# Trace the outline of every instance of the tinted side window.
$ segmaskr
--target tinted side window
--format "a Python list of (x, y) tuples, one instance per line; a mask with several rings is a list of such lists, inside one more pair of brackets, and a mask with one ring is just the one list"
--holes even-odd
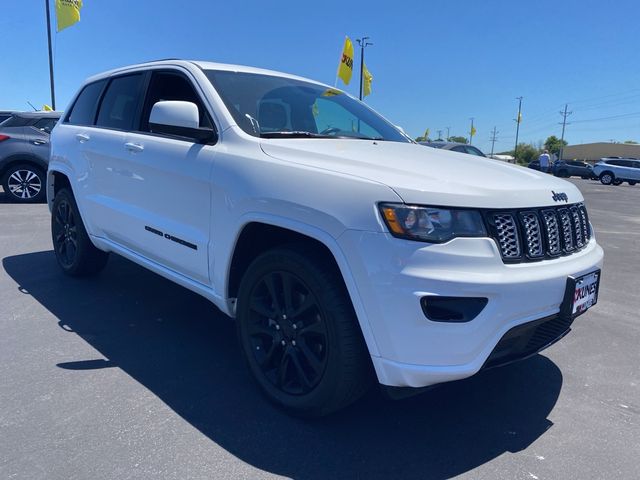
[(149, 87), (142, 115), (140, 130), (142, 131), (149, 132), (149, 118), (153, 105), (159, 101), (168, 100), (188, 101), (196, 104), (199, 112), (199, 127), (212, 128), (212, 123), (200, 98), (190, 81), (185, 77), (179, 73), (167, 72), (154, 72)]
[(92, 125), (94, 122), (95, 114), (99, 97), (107, 80), (103, 80), (87, 85), (81, 92), (66, 119), (68, 123), (80, 125)]
[(59, 119), (55, 118), (44, 118), (46, 119), (41, 119), (36, 122), (33, 126), (37, 129), (45, 133), (50, 134), (53, 128)]
[(14, 116), (8, 119), (4, 122), (3, 121), (2, 127), (20, 127), (28, 125), (32, 118), (17, 116), (19, 115), (14, 115)]
[(465, 147), (466, 153), (473, 155), (480, 156), (484, 157), (484, 154), (478, 149), (472, 146), (467, 146)]
[(142, 90), (144, 74), (135, 74), (115, 78), (110, 82), (101, 102), (97, 119), (96, 125), (103, 127), (125, 130), (132, 130)]
[(450, 149), (453, 151), (459, 152), (463, 153), (466, 153), (466, 150), (464, 146), (460, 145), (459, 146), (455, 146)]
[(606, 162), (607, 164), (615, 166), (623, 166), (621, 161), (619, 160), (610, 160)]

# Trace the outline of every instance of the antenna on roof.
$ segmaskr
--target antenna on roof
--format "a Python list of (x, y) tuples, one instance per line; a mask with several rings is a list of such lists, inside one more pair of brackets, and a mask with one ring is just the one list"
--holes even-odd
[(29, 101), (26, 102), (31, 106), (31, 109), (32, 107), (34, 111), (38, 111), (36, 107)]

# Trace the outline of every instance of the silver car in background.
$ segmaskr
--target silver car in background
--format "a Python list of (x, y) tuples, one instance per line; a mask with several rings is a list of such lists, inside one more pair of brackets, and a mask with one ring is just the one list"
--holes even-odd
[(49, 141), (50, 133), (62, 114), (58, 112), (26, 112), (24, 113), (14, 113), (7, 119), (0, 124), (0, 177), (5, 194), (9, 201), (24, 203), (30, 203), (44, 201), (46, 191), (45, 182), (50, 150)]

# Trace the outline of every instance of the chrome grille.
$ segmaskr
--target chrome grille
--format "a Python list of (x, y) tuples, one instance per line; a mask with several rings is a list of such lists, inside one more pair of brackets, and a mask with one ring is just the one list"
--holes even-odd
[(503, 258), (517, 258), (521, 256), (520, 241), (515, 220), (513, 214), (495, 214), (493, 218), (496, 227), (498, 238), (498, 242)]
[(528, 255), (532, 257), (541, 257), (544, 253), (540, 225), (538, 217), (535, 212), (523, 212), (520, 214), (524, 230), (524, 242)]
[(540, 209), (535, 209), (493, 212), (486, 212), (491, 234), (498, 245), (503, 259), (508, 262), (520, 262), (571, 254), (585, 247), (591, 238), (591, 233), (587, 213), (583, 204), (575, 204), (555, 208), (547, 207)]

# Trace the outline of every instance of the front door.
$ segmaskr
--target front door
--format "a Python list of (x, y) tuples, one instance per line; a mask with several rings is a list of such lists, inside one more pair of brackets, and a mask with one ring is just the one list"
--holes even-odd
[[(161, 100), (181, 100), (195, 102), (201, 113), (201, 126), (212, 126), (211, 120), (194, 86), (184, 73), (164, 71), (152, 72), (144, 102), (133, 128), (126, 132), (116, 160), (106, 180), (115, 198), (112, 224), (103, 228), (110, 239), (139, 254), (189, 278), (204, 284), (209, 284), (208, 250), (211, 215), (211, 171), (217, 146), (199, 144), (192, 140), (151, 133), (148, 122), (150, 112), (154, 103)], [(109, 107), (107, 103), (108, 90), (101, 110)]]

